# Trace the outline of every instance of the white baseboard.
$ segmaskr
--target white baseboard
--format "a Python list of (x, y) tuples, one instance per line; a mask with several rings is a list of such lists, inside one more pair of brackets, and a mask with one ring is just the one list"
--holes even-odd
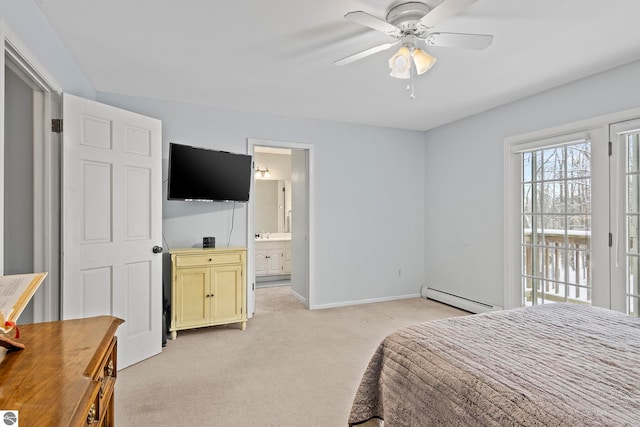
[(376, 298), (360, 300), (355, 300), (336, 303), (314, 305), (313, 309), (320, 309), (335, 308), (356, 305), (384, 302), (404, 299), (415, 298), (420, 297), (420, 294), (410, 294), (408, 295), (403, 295), (397, 296)]
[(299, 294), (299, 293), (292, 289), (290, 289), (290, 293), (298, 300), (306, 305), (306, 298)]
[(496, 306), (472, 300), (446, 292), (426, 287), (426, 298), (434, 300), (473, 313), (479, 313), (503, 310), (502, 306)]

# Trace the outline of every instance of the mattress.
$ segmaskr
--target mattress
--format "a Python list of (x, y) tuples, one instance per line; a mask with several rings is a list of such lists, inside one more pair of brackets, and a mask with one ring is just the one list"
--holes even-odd
[(543, 305), (426, 322), (401, 329), (387, 336), (375, 351), (363, 376), (349, 415), (349, 425), (357, 425), (373, 419), (383, 419), (386, 426), (640, 426), (640, 319), (605, 309), (568, 303)]

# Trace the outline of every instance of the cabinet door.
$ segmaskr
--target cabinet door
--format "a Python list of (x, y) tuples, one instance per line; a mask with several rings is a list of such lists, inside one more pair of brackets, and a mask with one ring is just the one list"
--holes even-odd
[(207, 267), (200, 268), (182, 268), (177, 270), (176, 294), (176, 301), (178, 306), (174, 312), (176, 313), (176, 327), (198, 326), (208, 324), (211, 315), (210, 308), (210, 293), (211, 269)]
[(267, 263), (268, 259), (268, 251), (264, 249), (256, 249), (255, 254), (256, 252), (255, 272), (256, 276), (268, 275), (268, 267)]
[(268, 274), (274, 275), (275, 274), (283, 274), (282, 260), (283, 262), (283, 252), (281, 248), (277, 248), (269, 250), (267, 262), (268, 267), (267, 270)]
[(291, 242), (287, 242), (284, 247), (284, 251), (283, 272), (286, 274), (291, 274), (292, 268), (292, 253)]
[(212, 274), (212, 283), (213, 297), (211, 298), (212, 322), (219, 322), (235, 321), (243, 319), (243, 304), (244, 298), (242, 274), (242, 264), (236, 264), (234, 265), (216, 266), (211, 268)]

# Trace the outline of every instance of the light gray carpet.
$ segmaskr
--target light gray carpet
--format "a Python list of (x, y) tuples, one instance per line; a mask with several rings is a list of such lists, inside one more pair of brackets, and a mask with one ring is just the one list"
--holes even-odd
[(330, 309), (309, 311), (292, 295), (288, 286), (256, 289), (256, 315), (248, 321), (246, 331), (239, 330), (237, 326), (213, 327), (179, 332), (176, 341), (169, 341), (161, 354), (119, 372), (116, 384), (115, 414), (117, 426), (183, 426), (192, 425), (217, 426), (346, 426), (350, 407), (363, 372), (378, 343), (389, 333), (401, 327), (424, 321), (467, 314), (454, 308), (432, 301), (419, 298)]

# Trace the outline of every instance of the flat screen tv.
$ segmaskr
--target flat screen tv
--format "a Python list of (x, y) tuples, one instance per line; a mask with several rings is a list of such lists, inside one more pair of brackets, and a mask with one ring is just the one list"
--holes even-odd
[(247, 202), (249, 198), (250, 184), (252, 173), (252, 161), (250, 155), (233, 153), (201, 148), (174, 143), (170, 143), (169, 150), (168, 185), (168, 200), (199, 201), (232, 201)]

